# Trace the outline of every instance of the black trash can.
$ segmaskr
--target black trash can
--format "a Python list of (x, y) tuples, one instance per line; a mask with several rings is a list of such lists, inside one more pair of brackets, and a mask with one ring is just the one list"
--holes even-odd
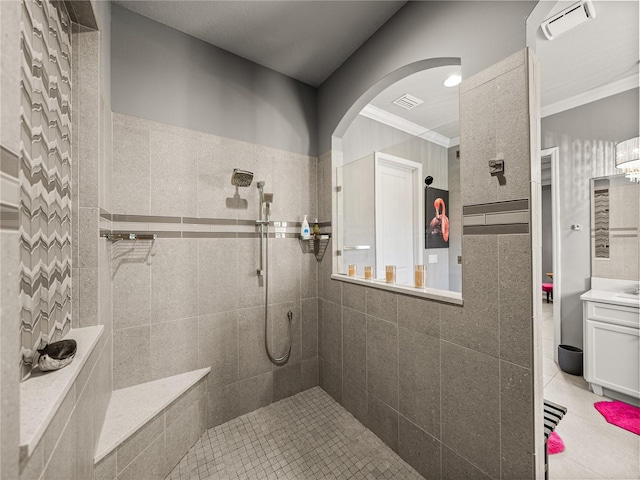
[(583, 376), (583, 350), (577, 347), (566, 345), (559, 345), (558, 350), (558, 361), (560, 369), (566, 373), (578, 376)]

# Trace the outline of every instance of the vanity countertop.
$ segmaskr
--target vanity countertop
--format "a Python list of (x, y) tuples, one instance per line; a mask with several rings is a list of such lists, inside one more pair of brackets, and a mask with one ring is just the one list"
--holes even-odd
[(636, 308), (640, 307), (640, 295), (632, 295), (628, 293), (622, 292), (611, 291), (592, 289), (581, 295), (580, 300), (613, 304), (623, 306), (636, 307)]

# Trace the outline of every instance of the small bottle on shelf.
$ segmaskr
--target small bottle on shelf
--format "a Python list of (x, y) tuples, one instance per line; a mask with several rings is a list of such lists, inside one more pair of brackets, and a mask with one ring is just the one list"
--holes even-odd
[(315, 240), (319, 239), (320, 237), (320, 229), (319, 225), (318, 220), (316, 217), (315, 220), (313, 228), (313, 236)]

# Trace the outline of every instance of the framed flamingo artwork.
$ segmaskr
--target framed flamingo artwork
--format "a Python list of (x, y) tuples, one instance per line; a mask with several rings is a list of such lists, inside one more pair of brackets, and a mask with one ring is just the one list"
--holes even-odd
[(429, 187), (425, 187), (425, 200), (425, 248), (449, 248), (449, 220), (447, 214), (449, 196), (448, 191)]

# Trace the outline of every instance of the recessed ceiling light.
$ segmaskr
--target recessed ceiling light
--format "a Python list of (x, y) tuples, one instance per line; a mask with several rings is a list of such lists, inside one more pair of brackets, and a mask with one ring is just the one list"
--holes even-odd
[(456, 86), (461, 83), (462, 79), (460, 75), (458, 74), (452, 74), (443, 82), (444, 86), (448, 87), (452, 87)]

